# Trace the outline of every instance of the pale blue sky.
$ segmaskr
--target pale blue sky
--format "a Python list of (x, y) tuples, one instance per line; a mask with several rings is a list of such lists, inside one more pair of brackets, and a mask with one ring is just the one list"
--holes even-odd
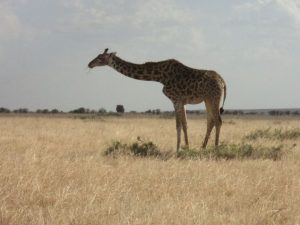
[[(213, 69), (219, 72), (227, 82), (228, 92), (225, 108), (249, 109), (254, 108), (295, 108), (300, 106), (300, 0), (224, 0), (212, 1), (190, 0), (106, 0), (63, 0), (59, 1), (45, 0), (0, 0), (0, 106), (12, 109), (24, 107), (34, 110), (40, 108), (71, 110), (82, 106), (91, 109), (105, 108), (114, 111), (116, 104), (123, 104), (126, 110), (142, 111), (152, 109), (172, 110), (172, 103), (161, 93), (162, 85), (158, 83), (133, 80), (122, 75), (107, 67), (88, 70), (87, 63), (107, 47), (114, 51), (123, 59), (137, 63), (148, 61), (157, 61), (169, 58), (176, 58), (188, 66), (205, 69)], [(203, 104), (188, 108), (194, 109), (204, 108)]]

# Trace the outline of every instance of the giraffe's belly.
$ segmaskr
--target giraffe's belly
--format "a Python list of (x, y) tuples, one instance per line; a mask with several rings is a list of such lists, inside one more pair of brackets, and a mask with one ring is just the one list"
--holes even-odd
[(173, 89), (163, 88), (163, 93), (173, 102), (181, 102), (184, 104), (198, 104), (204, 101), (204, 94), (198, 92), (197, 94), (190, 93), (189, 91), (179, 90)]
[(184, 104), (198, 104), (204, 101), (204, 99), (202, 98), (198, 98), (188, 97), (190, 98), (186, 98), (182, 99), (182, 102), (184, 102)]

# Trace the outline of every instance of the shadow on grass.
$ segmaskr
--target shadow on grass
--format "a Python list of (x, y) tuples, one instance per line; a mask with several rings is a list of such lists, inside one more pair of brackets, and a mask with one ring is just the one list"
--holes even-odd
[(160, 150), (157, 145), (152, 142), (147, 142), (143, 141), (138, 137), (137, 141), (131, 144), (125, 144), (118, 141), (113, 141), (111, 145), (105, 150), (104, 155), (107, 156), (118, 157), (123, 156), (142, 157), (155, 158), (163, 160), (167, 160), (171, 158), (178, 158), (184, 160), (231, 160), (235, 159), (239, 160), (250, 159), (250, 160), (263, 159), (280, 160), (283, 155), (283, 146), (268, 147), (264, 146), (254, 146), (250, 144), (227, 144), (223, 143), (217, 147), (211, 147), (204, 149), (198, 150), (189, 148), (184, 148), (178, 153), (170, 151), (166, 152)]

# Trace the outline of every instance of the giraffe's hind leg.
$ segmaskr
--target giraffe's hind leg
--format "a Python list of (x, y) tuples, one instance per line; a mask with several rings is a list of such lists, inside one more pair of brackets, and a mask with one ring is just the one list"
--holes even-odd
[(205, 103), (207, 114), (207, 128), (206, 133), (202, 146), (202, 148), (205, 148), (207, 146), (208, 140), (210, 136), (212, 130), (214, 126), (214, 121), (213, 114), (212, 105), (210, 101), (206, 100)]
[(215, 146), (218, 146), (219, 142), (220, 130), (221, 130), (222, 122), (222, 120), (219, 112), (217, 116), (216, 114), (215, 127), (216, 125), (216, 131), (215, 142)]
[(205, 138), (203, 143), (202, 148), (205, 148), (206, 146), (212, 130), (214, 126), (216, 127), (215, 146), (218, 146), (219, 142), (220, 131), (222, 123), (219, 107), (219, 102), (213, 102), (209, 100), (206, 100), (205, 103), (207, 111), (207, 129)]
[(206, 148), (208, 141), (209, 138), (212, 130), (214, 126), (214, 122), (212, 117), (208, 114), (207, 117), (207, 129), (206, 133), (202, 146), (202, 148)]

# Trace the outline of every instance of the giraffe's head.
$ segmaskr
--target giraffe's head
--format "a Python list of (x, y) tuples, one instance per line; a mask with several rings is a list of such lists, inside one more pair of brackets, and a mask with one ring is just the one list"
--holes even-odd
[(90, 68), (93, 68), (97, 66), (104, 66), (109, 64), (111, 58), (115, 55), (117, 54), (115, 52), (111, 53), (108, 53), (108, 48), (106, 48), (102, 54), (100, 54), (88, 64), (89, 69)]

